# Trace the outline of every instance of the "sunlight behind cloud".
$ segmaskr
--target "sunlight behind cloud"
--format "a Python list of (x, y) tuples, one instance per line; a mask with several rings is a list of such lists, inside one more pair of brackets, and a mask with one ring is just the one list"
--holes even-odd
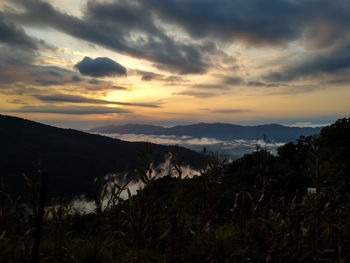
[[(309, 119), (350, 114), (349, 99), (350, 68), (349, 59), (350, 41), (344, 30), (348, 25), (346, 5), (342, 1), (334, 2), (320, 1), (318, 7), (306, 17), (302, 11), (312, 7), (311, 2), (277, 1), (272, 10), (270, 1), (260, 5), (258, 13), (254, 0), (250, 5), (243, 1), (222, 1), (220, 7), (213, 1), (203, 1), (201, 8), (194, 11), (195, 2), (191, 1), (120, 1), (54, 0), (18, 1), (2, 1), (0, 5), (0, 29), (10, 33), (1, 38), (0, 53), (0, 95), (3, 101), (1, 111), (20, 109), (22, 103), (43, 106), (38, 97), (61, 94), (96, 98), (95, 104), (101, 103), (98, 99), (128, 103), (149, 103), (155, 107), (142, 107), (121, 117), (125, 122), (136, 120), (157, 120), (164, 123), (197, 121), (248, 122), (287, 118), (295, 120), (305, 117)], [(103, 74), (78, 70), (77, 65), (87, 57), (93, 60), (114, 61), (124, 72)], [(76, 104), (81, 102), (55, 101), (57, 107), (68, 103)], [(97, 114), (98, 121), (106, 120), (106, 113)], [(242, 17), (237, 10), (245, 10)], [(112, 103), (107, 107), (118, 107)], [(320, 15), (326, 19), (320, 21)]]

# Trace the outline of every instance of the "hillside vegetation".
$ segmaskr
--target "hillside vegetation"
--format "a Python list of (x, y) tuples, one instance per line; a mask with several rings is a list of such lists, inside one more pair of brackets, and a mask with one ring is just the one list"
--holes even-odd
[(64, 195), (71, 196), (85, 194), (92, 196), (95, 189), (94, 178), (111, 173), (127, 172), (133, 178), (135, 169), (142, 164), (137, 157), (137, 152), (145, 152), (150, 153), (155, 166), (164, 161), (165, 156), (170, 152), (175, 152), (184, 157), (186, 163), (196, 168), (200, 166), (202, 160), (200, 154), (182, 147), (170, 146), (164, 146), (150, 143), (138, 142), (133, 143), (98, 135), (91, 134), (71, 129), (62, 129), (15, 117), (0, 115), (0, 179), (2, 178), (9, 192), (21, 194), (27, 189), (21, 177), (22, 172), (30, 176), (34, 175), (39, 166), (41, 171), (49, 173), (48, 187), (50, 196)]
[[(208, 156), (200, 177), (184, 178), (181, 168), (181, 158), (172, 165), (177, 175), (156, 180), (152, 177), (150, 162), (145, 159), (138, 169), (138, 176), (145, 186), (138, 194), (125, 200), (121, 199), (121, 192), (129, 186), (125, 183), (106, 183), (102, 177), (97, 181), (95, 199), (96, 208), (94, 214), (82, 215), (71, 214), (69, 205), (63, 202), (45, 211), (39, 256), (42, 262), (313, 262), (350, 262), (350, 256), (350, 119), (342, 119), (323, 129), (318, 137), (302, 137), (295, 143), (291, 142), (279, 148), (276, 157), (262, 147), (229, 164), (222, 163), (214, 156)], [(35, 239), (33, 226), (38, 227), (38, 194), (33, 193), (32, 213), (27, 212), (6, 193), (1, 194), (0, 233), (0, 258), (5, 262), (23, 262), (33, 255), (32, 245)], [(29, 182), (33, 189), (40, 189), (40, 184)]]

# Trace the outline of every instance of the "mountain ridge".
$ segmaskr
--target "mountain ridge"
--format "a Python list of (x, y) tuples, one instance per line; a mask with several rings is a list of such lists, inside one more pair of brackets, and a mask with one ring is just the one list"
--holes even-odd
[(118, 134), (128, 134), (161, 135), (190, 136), (198, 138), (201, 137), (211, 137), (221, 139), (262, 139), (266, 136), (271, 139), (282, 141), (284, 142), (297, 139), (301, 136), (309, 136), (318, 134), (321, 131), (322, 127), (318, 127), (314, 128), (310, 127), (291, 127), (278, 124), (268, 124), (247, 126), (225, 123), (194, 123), (196, 124), (183, 125), (179, 125), (167, 128), (162, 126), (137, 124), (115, 125), (111, 125), (99, 127), (88, 130), (88, 132), (107, 134), (117, 133)]
[(94, 182), (94, 178), (108, 174), (106, 173), (133, 171), (144, 164), (137, 157), (137, 153), (143, 152), (148, 153), (155, 165), (164, 161), (164, 157), (170, 152), (175, 152), (183, 156), (187, 163), (196, 168), (200, 166), (201, 155), (191, 150), (182, 147), (157, 145), (152, 143), (138, 142), (128, 142), (103, 136), (70, 129), (63, 129), (16, 117), (0, 115), (0, 143), (1, 147), (0, 156), (0, 175), (3, 179), (6, 186), (13, 192), (20, 193), (26, 190), (24, 181), (21, 177), (22, 173), (31, 175), (35, 174), (35, 167), (37, 162), (41, 163), (41, 171), (49, 173), (49, 193), (56, 195), (66, 194), (71, 195), (78, 195), (86, 193), (91, 195), (97, 188)]

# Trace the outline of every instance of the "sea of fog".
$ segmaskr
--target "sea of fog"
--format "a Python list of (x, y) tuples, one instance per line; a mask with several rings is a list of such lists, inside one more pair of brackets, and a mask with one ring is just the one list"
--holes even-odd
[[(110, 137), (132, 142), (150, 142), (165, 145), (178, 145), (200, 152), (202, 152), (205, 147), (207, 152), (212, 152), (217, 153), (224, 159), (229, 162), (255, 150), (260, 147), (269, 151), (275, 154), (278, 147), (285, 144), (281, 142), (258, 140), (221, 140), (214, 138), (197, 138), (186, 136), (152, 135), (128, 134), (100, 134)], [(94, 213), (96, 206), (94, 201), (88, 200), (83, 196), (73, 200), (69, 205), (73, 213), (85, 214)], [(171, 155), (165, 157), (165, 161), (156, 167), (152, 167), (152, 177), (160, 178), (167, 175), (173, 176), (177, 176), (176, 172), (171, 164)], [(111, 195), (110, 193), (116, 184), (121, 185), (126, 181), (119, 176), (112, 174), (105, 176), (105, 184), (107, 193), (102, 203), (102, 209), (108, 209), (109, 198)], [(134, 195), (136, 194), (138, 190), (143, 188), (143, 183), (130, 180), (126, 186), (130, 191), (125, 190), (119, 195), (123, 200), (128, 199), (129, 194)], [(192, 177), (200, 175), (200, 171), (195, 170), (188, 166), (182, 166), (183, 177)]]
[(204, 137), (200, 138), (196, 138), (188, 136), (182, 136), (180, 137), (172, 135), (154, 135), (132, 134), (101, 134), (103, 135), (131, 142), (138, 142), (142, 141), (165, 145), (177, 145), (181, 146), (200, 152), (205, 148), (207, 152), (211, 152), (218, 153), (220, 157), (224, 158), (228, 161), (237, 159), (247, 153), (250, 153), (260, 147), (269, 151), (275, 154), (278, 147), (283, 145), (284, 143), (271, 140), (266, 141), (262, 140), (245, 140), (241, 139), (235, 140), (222, 140), (215, 138), (210, 138)]
[[(111, 205), (111, 199), (116, 192), (120, 189), (120, 193), (117, 195), (123, 200), (127, 200), (131, 196), (136, 195), (138, 190), (142, 189), (144, 185), (140, 180), (136, 181), (128, 178), (127, 174), (107, 174), (104, 179), (104, 185), (101, 191), (101, 206), (102, 210), (110, 209)], [(86, 214), (95, 213), (96, 209), (96, 205), (95, 201), (86, 199), (84, 195), (74, 199), (69, 203), (64, 208), (72, 214), (79, 214), (81, 215)], [(151, 166), (152, 173), (150, 176), (153, 178), (161, 178), (165, 176), (178, 177), (179, 175), (172, 165), (172, 157), (173, 157), (170, 153), (165, 157), (165, 161), (161, 163), (156, 167)], [(183, 165), (181, 168), (182, 173), (181, 178), (192, 178), (201, 175), (201, 171), (196, 170), (187, 165)], [(54, 206), (57, 208), (60, 206)]]

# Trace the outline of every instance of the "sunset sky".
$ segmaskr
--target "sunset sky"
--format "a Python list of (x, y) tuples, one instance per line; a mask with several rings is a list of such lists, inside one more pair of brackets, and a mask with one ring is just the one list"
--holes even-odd
[(350, 0), (124, 0), (102, 1), (74, 0), (0, 0), (0, 113), (22, 117), (58, 126), (83, 129), (110, 124), (139, 123), (170, 125), (203, 122), (222, 122), (242, 124), (276, 123), (291, 124), (309, 122), (313, 124), (325, 124), (350, 115)]

